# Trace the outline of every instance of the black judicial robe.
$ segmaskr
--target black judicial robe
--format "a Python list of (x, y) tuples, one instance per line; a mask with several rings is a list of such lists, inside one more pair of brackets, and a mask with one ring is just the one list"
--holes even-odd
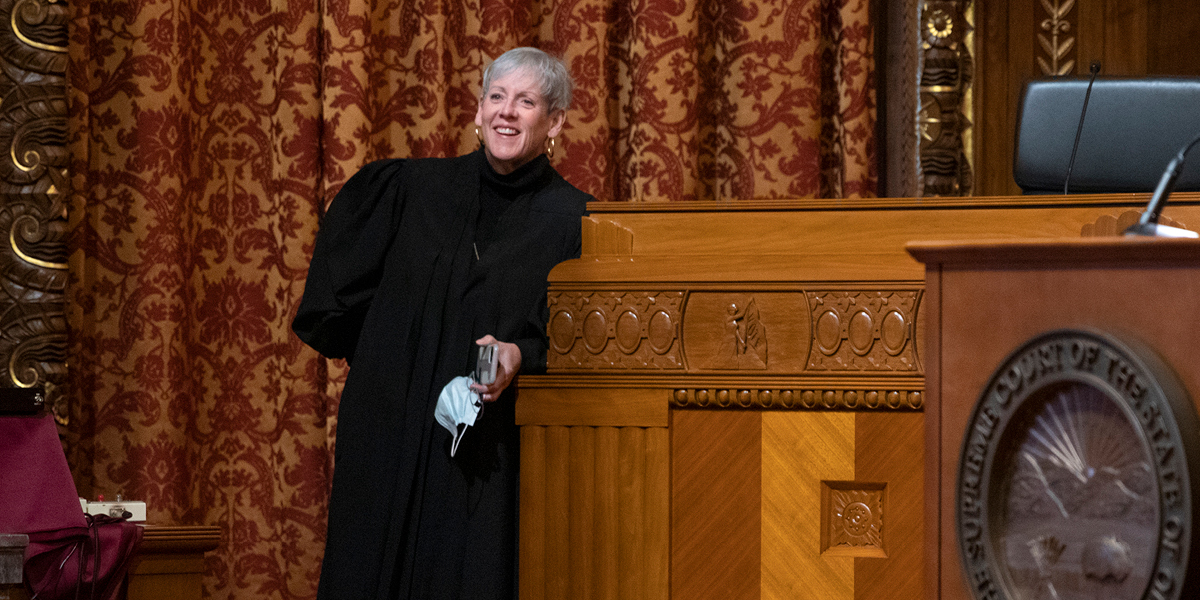
[[(482, 210), (496, 221), (480, 224), (482, 175), (491, 171), (481, 150), (455, 159), (380, 160), (365, 167), (347, 182), (322, 220), (304, 293), (293, 327), (301, 339), (328, 357), (347, 357), (350, 368), (340, 404), (327, 540), (318, 595), (320, 599), (451, 598), (516, 598), (518, 435), (513, 412), (515, 385), (486, 407), (477, 424), (466, 432), (454, 458), (449, 455), (451, 435), (435, 421), (434, 412), (439, 391), (453, 377), (469, 374), (477, 339), (487, 334), (521, 346), (523, 372), (545, 370), (546, 278), (553, 265), (580, 254), (580, 221), (591, 197), (565, 182), (541, 155), (511, 175), (520, 182), (502, 212)], [(476, 244), (476, 228), (489, 229), (487, 247)]]

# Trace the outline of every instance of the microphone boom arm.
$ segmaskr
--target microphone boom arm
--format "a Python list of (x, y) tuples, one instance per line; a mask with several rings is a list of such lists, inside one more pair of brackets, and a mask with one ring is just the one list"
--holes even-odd
[(1163, 226), (1157, 223), (1167, 199), (1174, 188), (1177, 180), (1182, 172), (1185, 159), (1188, 153), (1200, 140), (1199, 134), (1193, 140), (1180, 150), (1178, 154), (1170, 161), (1138, 222), (1125, 230), (1125, 236), (1200, 237), (1199, 233)]

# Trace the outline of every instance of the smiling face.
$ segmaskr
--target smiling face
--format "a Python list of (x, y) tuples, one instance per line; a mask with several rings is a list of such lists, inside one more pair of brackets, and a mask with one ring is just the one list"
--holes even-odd
[(551, 113), (543, 95), (538, 77), (525, 69), (517, 69), (494, 80), (482, 96), (475, 120), (481, 131), (487, 159), (494, 170), (502, 174), (511, 173), (544, 151), (548, 138), (557, 136), (560, 132), (565, 118), (565, 111), (559, 110)]

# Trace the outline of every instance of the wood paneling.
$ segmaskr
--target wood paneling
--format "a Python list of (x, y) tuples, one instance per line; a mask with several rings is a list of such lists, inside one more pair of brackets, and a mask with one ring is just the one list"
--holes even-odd
[[(1037, 35), (1051, 37), (1043, 25), (1050, 17), (1042, 0), (981, 0), (977, 4), (976, 120), (975, 124), (977, 196), (1020, 194), (1012, 175), (1017, 108), (1024, 83), (1047, 76), (1037, 61), (1048, 56)], [(1060, 45), (1073, 44), (1063, 59), (1075, 61), (1070, 77), (1087, 77), (1091, 61), (1101, 61), (1101, 76), (1200, 76), (1200, 14), (1193, 0), (1077, 0), (1064, 17), (1069, 27), (1060, 34)], [(1051, 0), (1045, 3), (1051, 6), (1067, 6), (1066, 0)]]
[(878, 413), (858, 413), (855, 418), (855, 479), (862, 482), (878, 482), (886, 485), (886, 502), (883, 515), (883, 549), (886, 554), (884, 558), (855, 558), (855, 600), (867, 600), (890, 598), (924, 598), (924, 554), (911, 550), (923, 546), (925, 500), (924, 491), (924, 415), (920, 413), (882, 414)]
[(547, 498), (550, 492), (547, 480), (547, 428), (539, 426), (521, 427), (521, 451), (519, 505), (520, 516), (519, 531), (519, 593), (521, 600), (544, 600), (547, 596), (546, 592), (550, 584), (547, 572)]
[(665, 391), (642, 388), (595, 388), (586, 397), (564, 394), (562, 390), (552, 387), (556, 380), (551, 378), (538, 378), (527, 385), (522, 385), (516, 409), (516, 424), (666, 427), (668, 417)]
[(524, 600), (551, 599), (665, 599), (667, 595), (669, 498), (667, 428), (617, 427), (576, 427), (527, 425), (522, 427), (520, 554), (520, 597)]
[[(1144, 208), (1150, 191), (1142, 194), (1076, 195), (1051, 199), (1019, 196), (963, 199), (881, 199), (856, 201), (852, 206), (843, 201), (757, 201), (729, 203), (676, 202), (669, 206), (645, 204), (616, 206), (611, 203), (590, 204), (593, 217), (630, 231), (633, 249), (626, 259), (596, 254), (563, 263), (550, 272), (550, 281), (555, 290), (579, 290), (585, 282), (620, 282), (620, 289), (643, 291), (651, 283), (687, 282), (690, 286), (738, 290), (759, 283), (795, 282), (801, 274), (806, 281), (922, 281), (925, 270), (903, 250), (904, 244), (913, 239), (971, 240), (983, 237), (1000, 238), (1079, 236), (1082, 226), (1105, 214), (1118, 215), (1127, 210)], [(1200, 226), (1200, 194), (1175, 194), (1166, 214), (1191, 227)]]
[(1170, 75), (1200, 76), (1200, 12), (1196, 8), (1195, 0), (1147, 0), (1148, 12), (1147, 35), (1148, 39), (1147, 60), (1149, 72)]
[(828, 526), (829, 515), (823, 515), (821, 497), (823, 481), (855, 481), (855, 415), (850, 412), (768, 412), (763, 414), (762, 471), (762, 599), (854, 600), (855, 596), (855, 559), (850, 556), (823, 554), (821, 546), (822, 526)]
[(678, 600), (716, 596), (733, 600), (755, 600), (760, 598), (760, 550), (762, 466), (762, 413), (747, 411), (676, 411), (673, 417), (671, 442), (672, 464), (671, 553), (671, 598)]
[(220, 528), (216, 526), (146, 526), (141, 544), (131, 562), (127, 576), (126, 600), (199, 600), (202, 596), (202, 579), (204, 571), (204, 554), (217, 548), (220, 541)]
[[(522, 599), (595, 598), (821, 598), (917, 600), (940, 584), (943, 571), (922, 569), (923, 558), (936, 563), (953, 545), (953, 535), (934, 527), (948, 491), (940, 482), (942, 461), (959, 450), (937, 420), (928, 425), (929, 461), (921, 449), (929, 413), (942, 420), (957, 416), (956, 407), (927, 407), (921, 391), (926, 374), (947, 372), (943, 363), (924, 364), (923, 356), (945, 348), (942, 339), (907, 338), (918, 347), (910, 356), (899, 325), (885, 331), (883, 305), (943, 289), (936, 276), (924, 287), (924, 267), (904, 250), (909, 241), (1074, 237), (1146, 205), (1147, 194), (1095, 196), (898, 200), (704, 203), (675, 203), (671, 206), (592, 204), (591, 231), (608, 241), (592, 240), (581, 258), (558, 265), (551, 274), (550, 293), (613, 302), (659, 302), (655, 290), (669, 292), (679, 319), (678, 362), (666, 367), (637, 355), (632, 332), (618, 345), (611, 331), (595, 328), (595, 340), (578, 359), (543, 376), (522, 376), (516, 417), (522, 429), (521, 592)], [(722, 335), (732, 335), (718, 303), (760, 295), (768, 358), (719, 368), (711, 364)], [(1200, 194), (1178, 194), (1168, 209), (1168, 217), (1186, 227), (1200, 225)], [(815, 361), (775, 353), (800, 354), (815, 344), (852, 346)], [(575, 324), (550, 320), (550, 339), (576, 339)], [(939, 306), (916, 304), (917, 326), (942, 319)], [(1010, 320), (979, 316), (982, 329)], [(911, 356), (908, 370), (896, 370), (893, 359)], [(871, 343), (884, 343), (889, 354), (875, 355)], [(929, 503), (922, 503), (927, 481), (932, 481)], [(995, 301), (1007, 312), (1020, 303)], [(810, 318), (807, 325), (783, 322), (792, 318)], [(846, 318), (821, 320), (831, 310)], [(779, 335), (810, 339), (780, 341)]]

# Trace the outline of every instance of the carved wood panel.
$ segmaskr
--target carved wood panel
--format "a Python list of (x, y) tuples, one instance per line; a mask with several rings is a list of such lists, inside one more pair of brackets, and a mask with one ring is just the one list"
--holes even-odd
[(873, 290), (814, 290), (808, 291), (550, 291), (548, 298), (550, 308), (548, 364), (551, 370), (586, 371), (626, 369), (718, 374), (834, 374), (919, 375), (921, 370), (917, 354), (916, 317), (922, 292), (917, 289)]
[(0, 0), (0, 54), (5, 68), (0, 69), (0, 146), (4, 151), (0, 164), (0, 233), (5, 240), (0, 251), (0, 362), (6, 367), (0, 386), (34, 388), (45, 388), (46, 401), (60, 423), (66, 424), (67, 412), (61, 387), (65, 378), (67, 333), (64, 296), (67, 273), (66, 208), (63, 198), (68, 158), (66, 149), (67, 117), (65, 82), (67, 59), (67, 5), (55, 0)]
[(648, 292), (599, 291), (595, 292), (550, 292), (547, 298), (550, 306), (548, 363), (550, 368), (626, 369), (677, 369), (682, 367), (682, 354), (678, 340), (683, 298), (683, 292)]
[(918, 370), (915, 336), (915, 316), (920, 294), (918, 290), (890, 292), (837, 291), (833, 292), (810, 292), (809, 299), (813, 319), (814, 342), (807, 367), (812, 370), (847, 371), (885, 371), (914, 372)]
[(879, 383), (894, 383), (892, 387), (844, 389), (845, 383), (822, 387), (809, 387), (774, 389), (725, 388), (683, 388), (675, 390), (670, 397), (671, 405), (676, 408), (752, 408), (793, 410), (797, 409), (878, 410), (899, 410), (918, 411), (923, 408), (922, 382), (918, 380), (899, 385), (894, 382)]
[(880, 483), (844, 481), (823, 481), (821, 486), (822, 500), (821, 552), (829, 555), (854, 556), (886, 558), (883, 541), (886, 484)]

